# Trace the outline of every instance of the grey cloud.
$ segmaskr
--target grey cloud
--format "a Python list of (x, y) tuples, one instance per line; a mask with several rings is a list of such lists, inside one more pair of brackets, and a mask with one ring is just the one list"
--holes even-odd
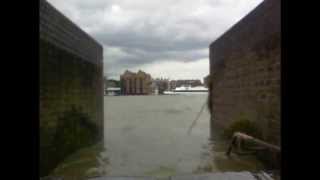
[(219, 36), (253, 8), (262, 1), (260, 0), (202, 0), (198, 1), (176, 0), (177, 1), (167, 0), (155, 1), (149, 0), (80, 0), (47, 0), (50, 2), (104, 46), (104, 55), (105, 73), (112, 76), (119, 75), (123, 69), (141, 66), (147, 64), (171, 60), (172, 61), (189, 62), (208, 57), (208, 45)]
[(142, 32), (136, 33), (137, 32), (132, 32), (128, 30), (123, 30), (115, 32), (99, 32), (93, 35), (101, 42), (108, 45), (113, 46), (126, 48), (141, 49), (141, 50), (158, 52), (167, 51), (171, 51), (173, 50), (178, 51), (206, 48), (210, 42), (210, 40), (205, 40), (194, 37), (185, 37), (184, 39), (176, 40), (174, 36), (172, 37), (168, 36), (168, 38), (157, 37), (152, 34), (152, 30), (147, 29)]

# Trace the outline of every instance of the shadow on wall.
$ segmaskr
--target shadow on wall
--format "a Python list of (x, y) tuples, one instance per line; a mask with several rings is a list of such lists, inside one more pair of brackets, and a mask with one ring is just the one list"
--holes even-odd
[(89, 118), (87, 114), (82, 112), (81, 108), (77, 108), (74, 106), (72, 106), (71, 110), (65, 111), (59, 119), (58, 117), (57, 128), (56, 129), (45, 127), (40, 127), (40, 177), (43, 176), (48, 175), (58, 164), (60, 162), (68, 155), (83, 147), (89, 146), (94, 144), (97, 140), (99, 138), (97, 133), (99, 129)]

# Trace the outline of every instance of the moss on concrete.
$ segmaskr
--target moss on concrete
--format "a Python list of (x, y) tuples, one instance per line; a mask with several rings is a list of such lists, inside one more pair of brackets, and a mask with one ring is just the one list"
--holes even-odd
[(261, 138), (262, 137), (262, 133), (257, 124), (248, 116), (242, 113), (236, 118), (235, 119), (224, 131), (224, 133), (223, 133), (226, 138), (230, 139), (235, 132), (240, 132), (245, 133), (249, 135), (257, 138)]
[[(98, 160), (100, 152), (105, 151), (102, 143), (97, 143), (97, 144), (84, 148), (81, 149), (69, 156), (54, 169), (54, 171), (49, 175), (52, 176), (64, 177), (64, 180), (83, 179), (90, 177), (105, 175), (106, 172), (99, 172), (98, 170), (100, 165)], [(103, 159), (104, 163), (108, 163), (108, 159)]]
[(92, 145), (97, 141), (98, 137), (97, 130), (97, 126), (89, 120), (88, 115), (73, 107), (72, 109), (63, 113), (63, 116), (58, 119), (57, 123), (57, 127), (53, 133), (53, 128), (46, 128), (44, 127), (40, 128), (41, 145), (40, 148), (40, 160), (41, 168), (43, 175), (47, 175), (50, 171), (52, 169), (68, 155), (73, 153), (80, 148)]

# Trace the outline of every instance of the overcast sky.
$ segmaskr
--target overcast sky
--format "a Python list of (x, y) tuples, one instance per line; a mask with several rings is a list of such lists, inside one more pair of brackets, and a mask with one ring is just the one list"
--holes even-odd
[(136, 71), (140, 69), (151, 74), (153, 78), (161, 77), (173, 79), (198, 79), (203, 80), (203, 77), (209, 74), (209, 61), (208, 57), (209, 53), (208, 46), (212, 42), (253, 9), (263, 0), (47, 0), (54, 6), (104, 46), (104, 74), (109, 78), (119, 79), (120, 74), (124, 72), (126, 69)]

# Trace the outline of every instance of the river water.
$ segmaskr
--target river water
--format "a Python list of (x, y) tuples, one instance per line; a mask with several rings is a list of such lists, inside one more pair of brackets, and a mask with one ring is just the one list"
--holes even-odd
[[(209, 144), (209, 123), (210, 115), (206, 107), (189, 135), (188, 129), (201, 109), (202, 105), (206, 103), (207, 95), (203, 94), (201, 95), (174, 95), (152, 96), (104, 96), (105, 135), (104, 142), (106, 150), (103, 154), (108, 157), (109, 164), (105, 167), (108, 175), (141, 175), (164, 176), (195, 173), (202, 166), (207, 166), (210, 161), (210, 171), (227, 171), (231, 170), (252, 169), (252, 166), (246, 166), (237, 159), (229, 159), (224, 156), (225, 148), (219, 151), (216, 145), (215, 160), (212, 160), (212, 144)], [(258, 166), (254, 165), (253, 170)]]

